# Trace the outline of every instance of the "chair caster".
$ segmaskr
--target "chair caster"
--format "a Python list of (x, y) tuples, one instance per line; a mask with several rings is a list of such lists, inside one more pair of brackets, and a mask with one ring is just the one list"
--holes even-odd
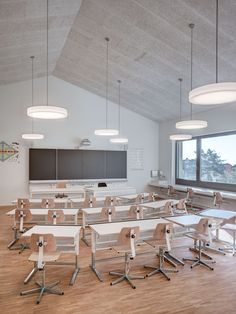
[(40, 302), (41, 301), (36, 301), (36, 304), (39, 304)]
[(61, 292), (61, 295), (64, 295), (64, 292)]
[(131, 287), (134, 289), (136, 289), (136, 286)]

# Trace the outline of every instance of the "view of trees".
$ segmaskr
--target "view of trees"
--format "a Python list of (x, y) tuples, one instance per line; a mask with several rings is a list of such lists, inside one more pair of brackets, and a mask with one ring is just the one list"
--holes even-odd
[[(226, 162), (225, 160), (221, 159), (221, 157), (216, 151), (209, 149), (205, 152), (202, 148), (201, 153), (201, 159), (200, 166), (201, 170), (200, 171), (201, 181), (216, 182), (227, 183), (231, 183), (236, 184), (236, 164), (232, 165)], [(187, 158), (182, 161), (182, 178), (189, 180), (196, 180), (196, 159), (189, 159)]]

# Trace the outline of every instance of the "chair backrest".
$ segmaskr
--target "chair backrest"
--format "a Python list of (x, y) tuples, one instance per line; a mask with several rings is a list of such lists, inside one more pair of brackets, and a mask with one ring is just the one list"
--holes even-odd
[(162, 246), (166, 247), (169, 252), (171, 250), (170, 241), (172, 233), (173, 227), (174, 226), (170, 223), (160, 223), (158, 224), (157, 224), (153, 234), (153, 238), (158, 246)]
[(37, 234), (35, 233), (31, 235), (30, 242), (30, 247), (32, 251), (38, 253), (38, 258), (37, 265), (38, 269), (43, 269), (44, 267), (44, 255), (45, 253), (49, 253), (56, 252), (56, 242), (55, 238), (53, 234)]
[(216, 206), (220, 207), (222, 205), (223, 201), (223, 200), (222, 196), (220, 192), (214, 192), (213, 195), (213, 200), (214, 206)]
[(15, 211), (15, 222), (18, 222), (19, 224), (19, 229), (22, 233), (24, 229), (24, 223), (30, 222), (32, 219), (32, 214), (29, 208), (17, 208)]
[(176, 192), (176, 190), (172, 187), (174, 186), (168, 185), (167, 195), (168, 194), (170, 196), (175, 194)]
[(138, 226), (134, 227), (126, 227), (122, 228), (119, 234), (117, 241), (117, 245), (128, 246), (126, 247), (131, 248), (131, 240), (134, 239), (135, 244), (139, 238), (140, 230)]
[(18, 198), (17, 201), (17, 208), (28, 208), (30, 207), (30, 203), (29, 199), (25, 198)]
[(65, 221), (65, 216), (63, 210), (59, 209), (50, 209), (49, 211), (48, 209), (48, 214), (47, 218), (48, 222), (55, 224), (62, 223)]
[(56, 184), (56, 188), (66, 188), (66, 182), (59, 182)]
[(201, 218), (199, 222), (196, 226), (196, 231), (197, 233), (209, 236), (210, 234), (210, 228), (211, 226), (209, 218)]
[(107, 184), (104, 182), (98, 182), (98, 187), (107, 187)]
[(115, 215), (115, 207), (105, 207), (107, 208), (102, 208), (101, 212), (101, 216), (100, 214), (102, 220), (104, 220), (110, 222), (114, 219)]
[(186, 196), (187, 200), (189, 200), (193, 198), (194, 196), (194, 192), (192, 188), (187, 188), (187, 195)]
[(173, 215), (173, 211), (172, 202), (171, 201), (167, 201), (165, 204), (164, 209), (165, 214), (168, 215)]
[(55, 208), (55, 204), (54, 199), (42, 199), (41, 204), (41, 208)]
[(93, 197), (86, 196), (83, 203), (83, 208), (94, 207), (98, 206), (97, 205), (96, 197), (93, 196)]
[(106, 206), (114, 206), (119, 204), (119, 202), (116, 197), (107, 196), (105, 199), (104, 204)]
[(143, 210), (141, 206), (135, 205), (131, 205), (128, 213), (129, 218), (139, 219), (142, 218), (142, 212)]
[(187, 215), (188, 211), (187, 213), (186, 200), (184, 199), (183, 199), (179, 200), (179, 201), (176, 206), (176, 208), (179, 210), (183, 210)]
[(143, 203), (144, 201), (144, 195), (142, 194), (138, 194), (135, 199), (135, 203), (140, 204), (138, 203)]
[(154, 201), (155, 199), (155, 193), (151, 192), (148, 194), (148, 201)]

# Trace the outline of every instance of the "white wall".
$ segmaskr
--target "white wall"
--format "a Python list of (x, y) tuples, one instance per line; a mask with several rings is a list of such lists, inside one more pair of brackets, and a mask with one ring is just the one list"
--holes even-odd
[[(197, 114), (194, 114), (193, 119), (200, 119), (208, 121), (208, 127), (205, 129), (192, 131), (192, 132), (185, 131), (181, 133), (189, 133), (194, 136), (207, 134), (211, 134), (229, 131), (236, 130), (236, 103), (231, 103), (233, 104), (224, 105), (217, 108), (213, 106), (209, 107), (208, 105), (208, 110)], [(175, 168), (174, 170), (175, 147), (175, 143), (169, 140), (169, 135), (182, 132), (179, 130), (175, 129), (175, 124), (178, 120), (159, 123), (159, 166), (166, 176), (169, 184), (174, 184), (174, 176)], [(190, 117), (186, 117), (182, 119), (187, 121)]]
[[(41, 141), (28, 142), (21, 139), (23, 133), (31, 132), (31, 123), (26, 114), (27, 107), (31, 105), (31, 82), (27, 81), (3, 86), (0, 87), (0, 128), (1, 140), (10, 143), (16, 141), (20, 142), (20, 152), (19, 163), (6, 161), (4, 162), (0, 161), (0, 204), (7, 204), (13, 199), (28, 194), (28, 147), (56, 148), (73, 148), (78, 147), (81, 138), (88, 138), (92, 141), (91, 149), (123, 149), (120, 145), (111, 144), (108, 139), (98, 137), (94, 135), (94, 129), (105, 127), (105, 101), (104, 99), (78, 87), (68, 83), (55, 77), (50, 77), (49, 82), (49, 104), (67, 107), (70, 116), (64, 120), (47, 121), (37, 120), (34, 124), (35, 128), (35, 132), (40, 132), (45, 135), (45, 139)], [(126, 109), (122, 107), (121, 112), (121, 133), (129, 138), (129, 148), (144, 148), (144, 170), (131, 170), (131, 166), (128, 161), (128, 185), (136, 187), (137, 191), (143, 191), (150, 179), (150, 169), (158, 169), (159, 163), (158, 159), (159, 135), (159, 128), (158, 124)], [(35, 105), (45, 104), (45, 78), (35, 80)], [(117, 127), (118, 110), (117, 105), (109, 102), (109, 112), (108, 127)]]

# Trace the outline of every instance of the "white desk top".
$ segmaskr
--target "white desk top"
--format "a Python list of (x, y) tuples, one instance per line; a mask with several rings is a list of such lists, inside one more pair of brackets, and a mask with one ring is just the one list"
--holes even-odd
[[(84, 202), (85, 198), (69, 198), (69, 200), (75, 203), (79, 203)], [(101, 202), (105, 201), (106, 197), (102, 196), (100, 197), (95, 197), (97, 202)]]
[[(30, 213), (31, 211), (32, 215), (47, 215), (49, 210), (51, 209), (45, 208), (30, 208)], [(78, 213), (79, 209), (71, 208), (66, 209), (68, 208), (64, 209), (60, 209), (63, 210), (65, 216), (66, 215), (76, 215)], [(6, 213), (6, 215), (14, 215), (15, 213), (15, 209), (12, 210)]]
[(124, 195), (118, 196), (118, 198), (128, 200), (132, 200), (136, 198), (139, 194), (142, 194), (144, 198), (145, 197), (148, 197), (149, 193), (145, 193), (147, 192), (144, 193), (134, 194)]
[(84, 188), (80, 186), (69, 186), (65, 188), (47, 187), (43, 187), (31, 188), (30, 192), (33, 193), (41, 193), (43, 192), (48, 193), (46, 192), (53, 193), (58, 193), (75, 192), (84, 192)]
[(180, 200), (170, 199), (165, 199), (167, 200), (162, 200), (151, 202), (139, 204), (143, 207), (157, 209), (155, 208), (159, 208), (164, 207), (167, 202), (172, 202), (173, 205), (176, 205), (179, 201)]
[(232, 231), (236, 231), (236, 224), (226, 224), (222, 226), (221, 229), (224, 229)]
[(143, 220), (139, 220), (122, 222), (110, 223), (102, 224), (90, 225), (90, 228), (94, 231), (101, 236), (113, 234), (118, 234), (124, 226), (125, 227), (133, 227), (138, 226), (140, 227), (140, 231), (143, 231), (154, 230), (157, 224), (160, 223), (164, 223), (168, 222), (166, 220), (161, 218), (156, 218), (158, 219)]
[(199, 213), (199, 215), (212, 218), (221, 219), (230, 219), (234, 217), (236, 217), (236, 212), (232, 211), (225, 210), (221, 209), (216, 209), (212, 208), (214, 209), (208, 209), (203, 211)]
[(52, 234), (56, 237), (61, 238), (67, 237), (74, 238), (77, 236), (80, 231), (81, 227), (79, 226), (62, 226), (56, 225), (46, 226), (36, 225), (24, 233), (22, 236), (26, 237), (30, 237), (33, 233), (48, 234)]
[[(54, 202), (57, 203), (65, 203), (69, 201), (70, 201), (70, 199), (66, 197), (67, 198), (53, 198)], [(35, 204), (39, 203), (39, 205), (42, 201), (42, 199), (40, 198), (30, 198), (29, 201), (31, 203), (37, 203)], [(12, 201), (12, 204), (17, 204), (17, 200), (13, 200), (15, 201)], [(49, 199), (51, 199), (50, 197)]]
[(166, 217), (165, 219), (175, 224), (179, 225), (183, 227), (189, 227), (198, 224), (202, 217), (195, 215), (181, 215), (183, 216), (178, 216)]
[[(93, 214), (100, 213), (103, 207), (99, 207), (95, 208), (85, 208), (80, 210), (86, 214)], [(127, 205), (125, 206), (114, 206), (116, 212), (128, 211), (132, 205)]]

